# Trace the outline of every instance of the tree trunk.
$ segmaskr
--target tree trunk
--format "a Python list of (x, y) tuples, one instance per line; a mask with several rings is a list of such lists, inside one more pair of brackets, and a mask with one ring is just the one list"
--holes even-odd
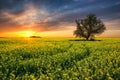
[(88, 41), (91, 34), (89, 30), (88, 32), (88, 36), (86, 38), (87, 42)]
[(86, 39), (88, 42), (89, 37), (87, 37)]

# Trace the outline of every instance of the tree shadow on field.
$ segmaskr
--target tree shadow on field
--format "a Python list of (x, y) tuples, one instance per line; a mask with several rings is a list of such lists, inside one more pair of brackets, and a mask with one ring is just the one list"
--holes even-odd
[(103, 41), (101, 40), (97, 40), (93, 39), (95, 40), (91, 40), (79, 39), (72, 39), (67, 41), (94, 41), (92, 42), (97, 41)]

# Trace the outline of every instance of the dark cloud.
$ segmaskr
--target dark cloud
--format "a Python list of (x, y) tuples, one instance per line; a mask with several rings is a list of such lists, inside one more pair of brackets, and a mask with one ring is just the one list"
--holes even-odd
[(55, 30), (56, 31), (69, 29), (70, 28), (66, 27), (66, 25), (70, 27), (73, 25), (67, 22), (59, 22), (55, 21), (57, 22), (41, 22), (35, 23), (34, 27), (32, 28), (36, 31), (41, 31), (39, 32), (46, 31), (54, 31)]

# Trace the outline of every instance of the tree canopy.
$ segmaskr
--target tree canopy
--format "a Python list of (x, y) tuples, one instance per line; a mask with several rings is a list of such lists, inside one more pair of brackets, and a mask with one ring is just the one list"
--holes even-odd
[(77, 37), (83, 37), (87, 39), (85, 40), (89, 40), (90, 37), (90, 39), (94, 39), (94, 38), (96, 34), (100, 34), (104, 32), (105, 29), (106, 31), (106, 28), (104, 24), (101, 20), (97, 18), (95, 14), (89, 14), (86, 18), (79, 20), (81, 19), (78, 19), (75, 21), (77, 25), (76, 28), (75, 32), (74, 30), (74, 35)]

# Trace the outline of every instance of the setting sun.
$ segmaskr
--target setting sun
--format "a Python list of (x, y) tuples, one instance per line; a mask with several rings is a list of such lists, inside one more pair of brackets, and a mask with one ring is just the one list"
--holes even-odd
[(33, 36), (35, 32), (33, 31), (22, 31), (18, 32), (20, 36), (24, 37), (28, 37)]
[(28, 37), (32, 36), (32, 33), (28, 32), (30, 33), (26, 33), (25, 36)]

